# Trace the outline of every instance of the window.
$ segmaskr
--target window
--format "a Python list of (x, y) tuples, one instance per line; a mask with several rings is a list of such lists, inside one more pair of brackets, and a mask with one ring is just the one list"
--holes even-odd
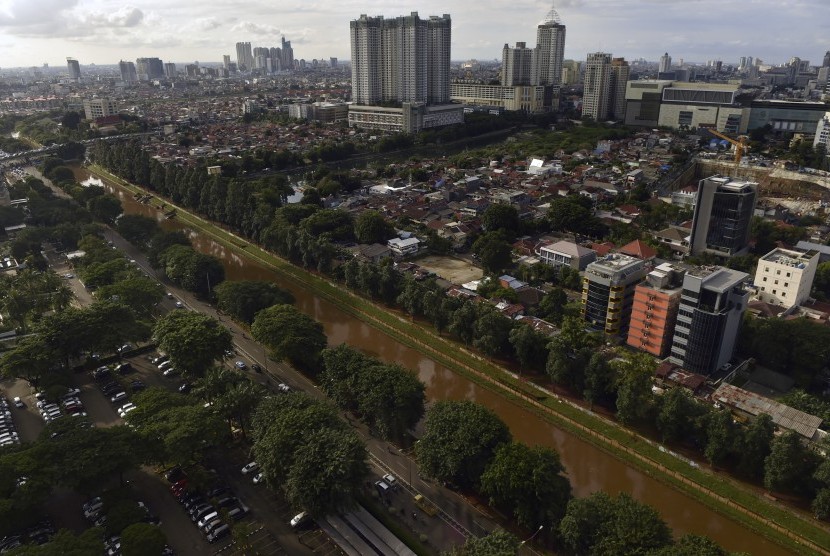
[(766, 282), (767, 281), (767, 277), (763, 277), (763, 282)]
[(685, 125), (686, 126), (691, 126), (693, 119), (693, 111), (680, 111), (678, 117), (678, 125), (681, 126)]
[(779, 271), (778, 269), (776, 272), (776, 275), (780, 275), (781, 273), (780, 269)]
[(773, 289), (772, 292), (773, 295), (777, 295), (777, 290)]
[(792, 273), (788, 272), (786, 273), (786, 277), (790, 278), (789, 277), (792, 275), (790, 274)]
[(789, 286), (788, 282), (786, 282), (785, 281), (784, 286), (787, 287)]
[(778, 280), (776, 280), (773, 282), (777, 285), (779, 283)]

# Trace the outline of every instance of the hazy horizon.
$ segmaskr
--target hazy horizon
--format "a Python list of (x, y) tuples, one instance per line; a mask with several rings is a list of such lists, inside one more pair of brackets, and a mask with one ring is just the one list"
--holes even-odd
[[(65, 66), (67, 57), (74, 57), (83, 65), (108, 65), (141, 57), (158, 57), (165, 61), (214, 63), (228, 53), (235, 62), (235, 42), (251, 42), (253, 46), (278, 46), (282, 36), (291, 41), (296, 59), (349, 58), (349, 22), (363, 14), (392, 17), (416, 11), (423, 17), (448, 13), (453, 17), (452, 60), (499, 60), (504, 43), (523, 42), (535, 45), (535, 27), (551, 8), (549, 1), (517, 0), (508, 4), (492, 0), (440, 2), (429, 0), (416, 5), (345, 0), (331, 6), (287, 0), (278, 6), (262, 0), (202, 0), (197, 8), (155, 0), (135, 0), (128, 5), (111, 0), (0, 0), (0, 67)], [(830, 34), (825, 31), (830, 16), (830, 2), (821, 0), (559, 0), (555, 7), (567, 29), (565, 58), (583, 60), (588, 52), (602, 51), (632, 59), (656, 60), (667, 51), (676, 65), (681, 59), (702, 64), (712, 58), (735, 64), (742, 55), (761, 59), (768, 64), (782, 64), (795, 55), (819, 66), (826, 50), (830, 50)]]

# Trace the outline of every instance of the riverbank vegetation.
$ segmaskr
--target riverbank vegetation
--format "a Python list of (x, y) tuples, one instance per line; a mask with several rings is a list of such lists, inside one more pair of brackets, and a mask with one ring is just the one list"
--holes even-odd
[[(324, 235), (312, 235), (303, 226), (303, 220), (286, 208), (277, 208), (273, 222), (258, 236), (251, 238), (263, 243), (284, 257), (306, 268), (330, 274), (372, 299), (402, 308), (416, 318), (431, 322), (439, 333), (446, 330), (466, 344), (477, 348), (490, 357), (507, 358), (518, 356), (521, 346), (532, 345), (516, 333), (511, 343), (511, 333), (517, 324), (502, 317), (485, 306), (477, 307), (443, 297), (430, 281), (420, 282), (404, 277), (388, 264), (360, 264), (342, 255)], [(619, 418), (646, 431), (654, 428), (664, 403), (663, 398), (653, 396), (650, 390), (653, 362), (649, 369), (643, 361), (633, 364), (628, 357), (617, 363), (612, 351), (593, 361), (597, 378), (586, 385), (563, 383), (564, 387), (594, 403), (607, 404), (611, 410), (623, 411)], [(698, 449), (711, 464), (731, 469), (739, 474), (743, 437), (748, 434), (745, 427), (729, 422), (718, 412), (704, 405), (704, 413), (696, 420), (692, 437), (683, 437), (683, 448)], [(680, 473), (693, 475), (702, 486), (729, 493), (730, 498), (746, 501), (745, 507), (756, 510), (755, 496), (682, 466), (670, 456), (657, 454), (657, 450), (645, 449), (649, 457)], [(526, 362), (535, 362), (537, 372), (542, 362), (552, 378), (560, 373), (562, 365), (538, 355), (525, 357)], [(794, 530), (810, 535), (816, 531), (797, 518), (788, 519), (785, 512), (776, 512), (776, 520), (788, 522)], [(360, 312), (371, 311), (387, 328), (396, 329), (402, 325), (363, 304)], [(431, 345), (435, 343), (434, 338), (408, 331), (418, 344)], [(811, 483), (814, 494), (827, 487), (825, 483), (805, 475), (804, 480)], [(325, 292), (343, 302), (349, 298), (333, 291)], [(763, 462), (755, 461), (755, 470), (747, 475), (759, 476), (759, 466), (763, 468)], [(586, 421), (578, 412), (570, 412), (578, 421)], [(594, 390), (599, 390), (597, 401), (592, 400)], [(611, 437), (625, 437), (614, 431)], [(664, 422), (665, 429), (670, 431), (671, 425)], [(614, 430), (602, 425), (602, 431)], [(762, 444), (759, 453), (766, 452)], [(338, 264), (345, 257), (346, 264)]]

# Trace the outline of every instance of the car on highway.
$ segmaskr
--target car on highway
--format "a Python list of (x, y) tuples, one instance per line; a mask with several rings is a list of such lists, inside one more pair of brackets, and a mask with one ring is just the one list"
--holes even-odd
[(241, 370), (245, 370), (247, 369), (247, 365), (244, 361), (238, 360), (234, 363), (235, 367)]
[(184, 304), (180, 301), (176, 301), (175, 305), (177, 309), (184, 309)]

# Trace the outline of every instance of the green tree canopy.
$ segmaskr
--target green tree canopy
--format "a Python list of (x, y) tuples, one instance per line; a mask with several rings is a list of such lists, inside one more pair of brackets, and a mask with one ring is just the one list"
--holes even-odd
[(143, 556), (161, 554), (167, 544), (166, 537), (159, 527), (146, 523), (136, 523), (124, 529), (121, 533), (121, 551), (124, 556)]
[(497, 529), (484, 536), (480, 537), (470, 536), (463, 546), (455, 548), (448, 552), (442, 553), (442, 556), (517, 556), (520, 545), (519, 539), (512, 534), (502, 529)]
[(160, 229), (156, 220), (142, 215), (132, 214), (124, 214), (119, 217), (116, 224), (116, 231), (125, 239), (140, 249), (145, 249), (149, 247), (150, 240), (158, 233)]
[(394, 237), (395, 233), (394, 227), (377, 211), (373, 210), (365, 210), (355, 219), (354, 228), (354, 232), (358, 242), (367, 244), (376, 243), (380, 243), (385, 244), (388, 239)]
[(613, 498), (606, 493), (600, 492), (584, 498), (575, 498), (569, 502), (565, 516), (560, 523), (559, 530), (562, 540), (570, 553), (576, 556), (585, 556), (599, 554), (645, 554), (671, 545), (672, 539), (670, 529), (653, 508), (638, 502), (625, 493)]
[(482, 224), (485, 230), (490, 232), (504, 231), (508, 237), (515, 238), (520, 229), (521, 225), (517, 209), (511, 205), (502, 203), (493, 203), (485, 211), (482, 217)]
[(153, 331), (153, 335), (161, 350), (167, 353), (176, 368), (195, 377), (201, 376), (232, 347), (231, 333), (214, 318), (199, 313), (180, 310), (170, 312), (158, 320)]
[(812, 476), (818, 465), (818, 456), (803, 443), (800, 435), (794, 431), (788, 431), (773, 440), (771, 444), (771, 451), (765, 462), (764, 486), (770, 491), (786, 492), (810, 496), (812, 487)]
[(492, 411), (476, 403), (467, 401), (439, 401), (434, 404), (427, 413), (424, 434), (416, 446), (417, 461), (423, 473), (440, 481), (452, 483), (465, 488), (477, 486), (482, 474), (500, 445), (510, 442), (511, 436), (507, 427)]
[(556, 528), (564, 515), (571, 496), (571, 486), (564, 474), (564, 470), (557, 452), (547, 447), (529, 447), (523, 444), (513, 442), (499, 446), (494, 458), (481, 477), (481, 491), (490, 498), (491, 504), (515, 517), (519, 524), (533, 530), (542, 525)]
[(319, 360), (321, 351), (326, 347), (327, 340), (321, 324), (290, 305), (275, 305), (257, 313), (251, 328), (254, 338), (268, 347), (271, 351), (274, 357), (280, 360), (287, 359), (293, 364), (313, 371)]
[(489, 272), (496, 274), (513, 265), (512, 258), (512, 247), (503, 237), (500, 233), (494, 232), (487, 232), (478, 238), (473, 245), (473, 251), (479, 258), (484, 268)]
[(214, 291), (219, 309), (236, 319), (251, 324), (257, 312), (266, 308), (280, 304), (291, 304), (295, 301), (292, 294), (270, 282), (260, 281), (226, 281), (217, 286)]

